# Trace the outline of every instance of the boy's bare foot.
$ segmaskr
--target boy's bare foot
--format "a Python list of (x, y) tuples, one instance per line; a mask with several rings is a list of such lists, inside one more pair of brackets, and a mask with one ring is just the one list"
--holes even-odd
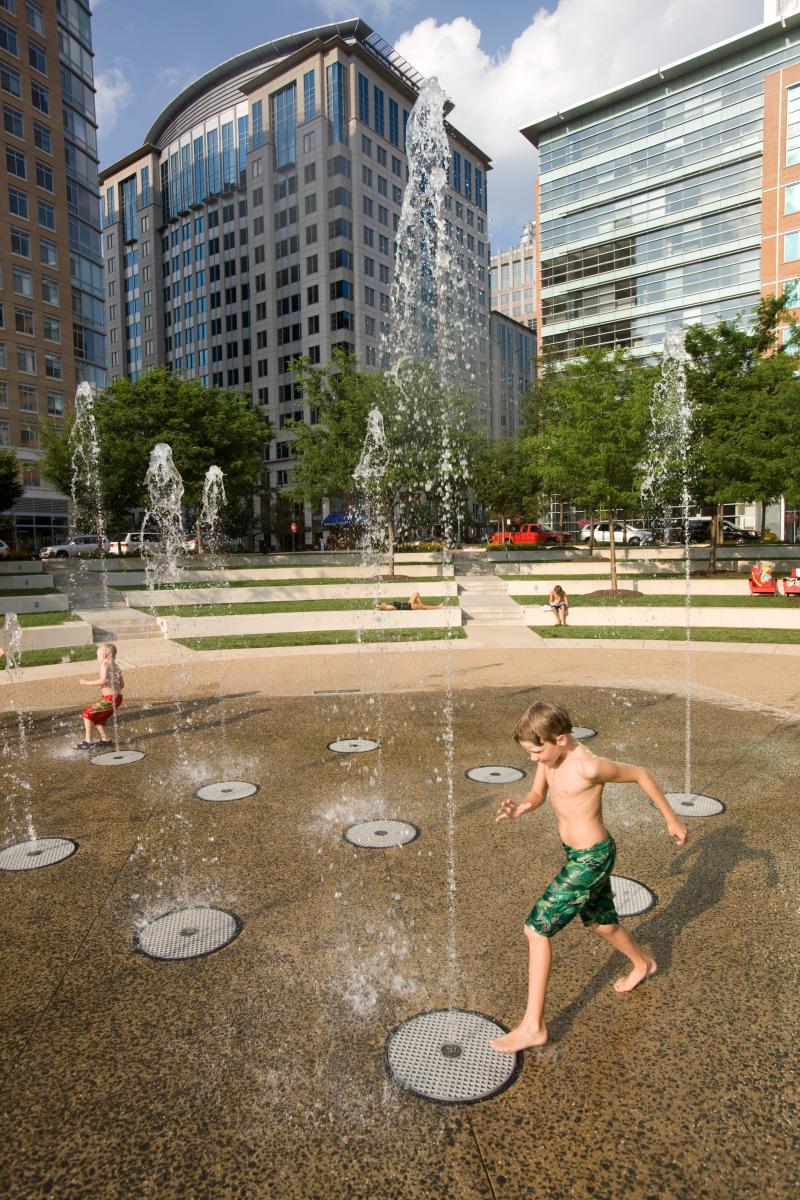
[(532, 1031), (521, 1025), (504, 1035), (490, 1040), (491, 1048), (498, 1052), (513, 1053), (530, 1048), (544, 1046), (548, 1039), (547, 1027), (543, 1024), (538, 1030)]
[(613, 986), (614, 990), (618, 993), (626, 993), (631, 991), (639, 984), (646, 979), (652, 976), (657, 971), (657, 964), (656, 960), (652, 959), (647, 961), (645, 967), (635, 967), (630, 971), (628, 975), (616, 981)]

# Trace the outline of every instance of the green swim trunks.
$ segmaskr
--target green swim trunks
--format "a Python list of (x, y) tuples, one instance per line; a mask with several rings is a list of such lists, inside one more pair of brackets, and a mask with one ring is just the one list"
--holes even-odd
[(579, 914), (584, 925), (615, 925), (620, 923), (614, 906), (610, 878), (616, 855), (615, 841), (610, 835), (603, 841), (586, 849), (575, 849), (562, 843), (567, 859), (566, 863), (546, 889), (543, 895), (537, 902), (524, 923), (542, 935), (550, 938)]

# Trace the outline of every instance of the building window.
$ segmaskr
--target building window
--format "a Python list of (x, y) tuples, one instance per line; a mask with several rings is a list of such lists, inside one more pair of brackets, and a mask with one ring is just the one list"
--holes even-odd
[(45, 115), (49, 115), (49, 95), (47, 89), (35, 82), (31, 82), (31, 99), (33, 106)]
[(784, 251), (783, 258), (784, 262), (792, 261), (800, 258), (800, 231), (789, 233), (784, 235)]
[(35, 331), (33, 310), (19, 306), (15, 306), (15, 330), (17, 334), (22, 334), (28, 336), (34, 336)]
[(787, 96), (786, 166), (800, 164), (800, 85), (788, 88)]
[(373, 93), (374, 121), (374, 126), (375, 130), (379, 135), (384, 136), (385, 128), (384, 97), (384, 91), (375, 85)]
[(6, 163), (8, 173), (23, 180), (27, 178), (25, 156), (19, 151), (12, 147), (6, 146)]
[(316, 115), (316, 100), (315, 71), (312, 70), (305, 73), (303, 77), (304, 101), (304, 116), (306, 121)]
[(16, 30), (5, 22), (0, 20), (0, 49), (5, 51), (18, 57), (18, 42)]
[(38, 221), (40, 226), (54, 231), (56, 227), (55, 214), (55, 207), (51, 204), (42, 200), (38, 200)]
[(43, 317), (43, 334), (45, 339), (53, 342), (60, 343), (60, 320), (54, 317), (45, 315)]
[(791, 214), (800, 212), (800, 184), (792, 184), (785, 187), (784, 191), (785, 195), (784, 200), (784, 214)]
[(36, 179), (37, 185), (47, 191), (54, 192), (54, 179), (52, 167), (37, 160), (36, 163)]
[(16, 70), (4, 63), (0, 63), (0, 88), (9, 94), (17, 98), (21, 97), (21, 76)]
[(26, 18), (28, 26), (40, 35), (44, 35), (44, 19), (42, 10), (36, 3), (28, 2), (26, 5)]
[[(59, 286), (56, 281), (45, 278), (41, 280), (42, 286), (42, 298), (44, 302), (58, 307), (60, 303), (59, 294)], [(109, 295), (114, 294), (112, 293), (113, 283), (108, 284)]]
[(296, 85), (292, 83), (271, 96), (272, 126), (274, 145), (275, 165), (279, 168), (294, 162), (296, 157)]
[[(34, 467), (27, 467), (23, 469), (23, 482), (26, 487), (37, 488), (41, 488), (42, 484), (42, 478), (40, 470)], [(25, 444), (23, 440), (23, 445)]]
[(369, 81), (364, 75), (359, 73), (358, 78), (358, 119), (369, 126)]
[(32, 298), (33, 294), (33, 284), (31, 272), (18, 268), (12, 268), (12, 281), (13, 291), (17, 294)]
[(399, 107), (398, 103), (390, 98), (388, 102), (389, 116), (389, 140), (395, 146), (399, 146)]
[(8, 104), (3, 106), (3, 114), (4, 128), (6, 132), (23, 140), (24, 132), (22, 113)]
[(52, 391), (47, 391), (46, 395), (47, 409), (48, 415), (60, 417), (64, 415), (64, 400), (62, 392)]
[(25, 230), (12, 226), (10, 228), (12, 253), (19, 255), (26, 258), (31, 258), (30, 247), (30, 234)]
[(27, 194), (13, 187), (9, 187), (8, 191), (9, 199), (9, 210), (10, 214), (26, 219), (28, 218), (28, 199)]
[(10, 445), (10, 423), (6, 420), (2, 420), (0, 423), (0, 446), (7, 447)]
[(36, 355), (34, 350), (22, 347), (17, 347), (17, 368), (19, 372), (29, 374), (36, 374)]
[(19, 385), (20, 408), (22, 412), (29, 413), (38, 413), (38, 392), (36, 386), (23, 385)]
[(330, 126), (330, 144), (336, 144), (345, 141), (345, 128), (349, 115), (348, 111), (347, 76), (344, 66), (338, 62), (334, 62), (327, 67), (327, 93), (328, 115)]
[(29, 39), (28, 46), (28, 53), (30, 66), (42, 74), (47, 76), (47, 68), (46, 53), (44, 49), (34, 42)]

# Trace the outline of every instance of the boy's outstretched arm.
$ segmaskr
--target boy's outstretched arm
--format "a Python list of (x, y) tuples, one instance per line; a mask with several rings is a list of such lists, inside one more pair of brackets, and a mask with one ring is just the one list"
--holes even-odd
[(586, 771), (587, 777), (598, 783), (607, 783), (614, 782), (638, 784), (648, 797), (659, 810), (664, 818), (669, 836), (676, 838), (678, 845), (685, 846), (688, 836), (687, 827), (670, 806), (663, 791), (653, 776), (644, 768), (629, 764), (601, 758), (597, 758), (587, 764)]
[(496, 822), (507, 819), (514, 819), (538, 808), (544, 803), (547, 793), (547, 785), (544, 765), (539, 763), (532, 788), (520, 803), (509, 798), (504, 800), (498, 808), (495, 819)]

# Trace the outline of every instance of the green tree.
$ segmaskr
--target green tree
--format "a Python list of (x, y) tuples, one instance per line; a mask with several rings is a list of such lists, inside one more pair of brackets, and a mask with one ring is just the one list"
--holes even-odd
[[(297, 365), (297, 379), (317, 418), (314, 424), (292, 423), (294, 468), (293, 498), (318, 508), (324, 496), (338, 499), (345, 505), (360, 509), (369, 498), (370, 507), (379, 514), (375, 525), (385, 529), (389, 569), (393, 572), (393, 547), (398, 532), (408, 533), (422, 492), (435, 518), (451, 525), (466, 493), (466, 483), (479, 441), (471, 421), (469, 399), (444, 390), (425, 367), (408, 367), (397, 378), (358, 370), (354, 356), (337, 350), (330, 365), (320, 369), (301, 359)], [(376, 455), (381, 460), (372, 483), (366, 490), (356, 477), (367, 438), (370, 412), (376, 409), (381, 413), (385, 450)]]
[(21, 476), (19, 461), (12, 450), (1, 449), (0, 454), (0, 512), (5, 512), (11, 508), (17, 500), (21, 498), (24, 493), (24, 486)]
[(541, 489), (541, 483), (530, 456), (520, 442), (514, 439), (502, 437), (496, 440), (485, 439), (479, 446), (471, 480), (471, 488), (476, 499), (498, 517), (501, 530), (505, 530), (507, 521), (513, 514), (532, 514), (538, 506), (538, 494)]
[(634, 361), (622, 350), (585, 349), (579, 357), (563, 363), (548, 363), (528, 402), (522, 444), (537, 468), (545, 489), (593, 512), (607, 510), (610, 532), (609, 554), (612, 589), (617, 589), (616, 544), (612, 533), (618, 514), (633, 505), (639, 505), (639, 463), (642, 457), (647, 421), (648, 390), (652, 390), (654, 371)]
[[(715, 570), (723, 507), (726, 502), (759, 500), (765, 503), (783, 492), (797, 496), (800, 479), (800, 382), (795, 376), (797, 358), (779, 343), (779, 325), (794, 324), (787, 311), (787, 296), (762, 297), (750, 328), (743, 328), (741, 320), (724, 321), (709, 329), (695, 324), (686, 330), (685, 344), (690, 356), (687, 383), (692, 403), (693, 449), (692, 460), (693, 498), (699, 506), (713, 510), (709, 567)], [(789, 343), (790, 350), (798, 334), (794, 333)]]
[[(224, 472), (228, 504), (233, 512), (251, 501), (263, 471), (263, 449), (271, 434), (268, 422), (243, 393), (205, 387), (197, 380), (185, 380), (163, 369), (154, 369), (133, 382), (126, 379), (115, 380), (95, 402), (104, 508), (109, 528), (125, 524), (132, 509), (146, 506), (145, 476), (154, 444), (166, 441), (172, 448), (174, 462), (184, 481), (186, 505), (199, 507), (206, 470), (213, 462)], [(71, 479), (69, 440), (72, 422), (69, 416), (62, 432), (44, 432), (43, 472), (63, 491), (70, 493)]]

